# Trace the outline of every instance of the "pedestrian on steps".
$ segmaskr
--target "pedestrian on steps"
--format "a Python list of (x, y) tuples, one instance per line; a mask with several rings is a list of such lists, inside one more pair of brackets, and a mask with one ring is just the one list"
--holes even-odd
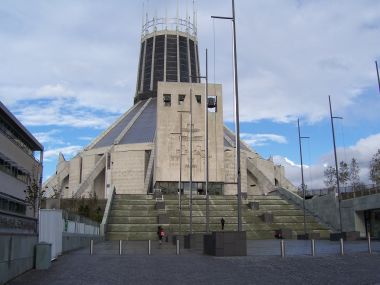
[(221, 226), (222, 230), (224, 230), (224, 226), (225, 222), (224, 218), (222, 217), (220, 221), (221, 222)]
[(158, 232), (157, 232), (159, 240), (159, 243), (161, 246), (162, 242), (162, 241), (165, 235), (164, 229), (160, 226), (158, 228)]

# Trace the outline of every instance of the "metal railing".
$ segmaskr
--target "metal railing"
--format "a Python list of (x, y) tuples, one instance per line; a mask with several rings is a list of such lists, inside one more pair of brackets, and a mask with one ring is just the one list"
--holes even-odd
[[(342, 199), (350, 199), (358, 197), (371, 195), (376, 194), (380, 194), (380, 185), (370, 184), (371, 185), (349, 186), (345, 186), (341, 187), (341, 193)], [(324, 188), (318, 189), (306, 190), (305, 196), (308, 197), (321, 196), (328, 195), (328, 194), (336, 192), (336, 188), (334, 187), (330, 187), (332, 188)], [(303, 197), (303, 192), (298, 190), (297, 194), (302, 197)]]
[(154, 19), (148, 21), (143, 25), (142, 30), (142, 35), (143, 37), (153, 32), (161, 30), (165, 30), (185, 32), (195, 37), (196, 37), (197, 33), (197, 30), (196, 25), (188, 20), (179, 18), (152, 18)]

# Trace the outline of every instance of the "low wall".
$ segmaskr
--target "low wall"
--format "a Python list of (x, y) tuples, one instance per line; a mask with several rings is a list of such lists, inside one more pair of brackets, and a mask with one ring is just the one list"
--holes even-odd
[(34, 267), (34, 248), (38, 241), (37, 235), (31, 234), (0, 234), (0, 285), (31, 269)]
[[(52, 260), (55, 259), (64, 252), (67, 251), (79, 248), (85, 245), (86, 241), (92, 239), (90, 237), (95, 240), (99, 235), (99, 226), (100, 225), (86, 219), (85, 222), (81, 222), (64, 219), (65, 215), (65, 212), (61, 210), (41, 209), (39, 217), (39, 242), (46, 242), (52, 244), (52, 249), (51, 256)], [(81, 220), (79, 216), (73, 218), (77, 220)], [(66, 245), (67, 250), (63, 249)], [(87, 225), (86, 222), (92, 223)], [(62, 240), (66, 237), (66, 241)]]
[[(359, 231), (362, 238), (366, 236), (365, 229), (363, 211), (380, 208), (380, 194), (374, 194), (355, 198), (342, 200), (341, 203), (342, 228), (344, 232)], [(332, 229), (339, 231), (340, 227), (339, 214), (339, 202), (334, 192), (321, 196), (315, 196), (311, 199), (306, 199), (305, 204), (306, 210)], [(279, 193), (302, 208), (303, 206), (303, 199), (296, 194), (282, 188), (278, 188)]]
[(94, 242), (100, 241), (102, 238), (98, 235), (88, 235), (84, 234), (68, 233), (64, 232), (62, 235), (62, 253), (63, 253), (81, 248), (89, 246), (90, 242), (90, 240), (94, 240)]

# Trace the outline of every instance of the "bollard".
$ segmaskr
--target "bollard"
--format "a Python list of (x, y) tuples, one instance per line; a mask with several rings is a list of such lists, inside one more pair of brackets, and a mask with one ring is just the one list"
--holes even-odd
[(284, 258), (285, 258), (285, 247), (284, 240), (281, 240), (280, 243), (281, 257)]
[(314, 256), (315, 256), (315, 241), (313, 238), (311, 241), (311, 255)]
[(148, 240), (148, 255), (151, 255), (151, 240)]
[(371, 254), (372, 254), (371, 243), (371, 237), (369, 232), (367, 233), (368, 241), (368, 253)]
[(344, 254), (344, 245), (343, 238), (340, 238), (340, 251), (342, 257)]
[(93, 255), (93, 240), (90, 240), (90, 255)]
[(119, 255), (122, 255), (122, 240), (119, 240)]
[(176, 241), (176, 254), (179, 255), (180, 253), (180, 242), (178, 238)]

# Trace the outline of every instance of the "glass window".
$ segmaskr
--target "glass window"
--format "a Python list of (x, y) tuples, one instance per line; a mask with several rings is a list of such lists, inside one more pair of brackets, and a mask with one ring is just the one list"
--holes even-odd
[(169, 94), (164, 94), (163, 97), (164, 105), (167, 106), (171, 106), (171, 95)]
[(178, 96), (178, 105), (183, 105), (184, 104), (185, 96), (186, 95), (180, 94)]

